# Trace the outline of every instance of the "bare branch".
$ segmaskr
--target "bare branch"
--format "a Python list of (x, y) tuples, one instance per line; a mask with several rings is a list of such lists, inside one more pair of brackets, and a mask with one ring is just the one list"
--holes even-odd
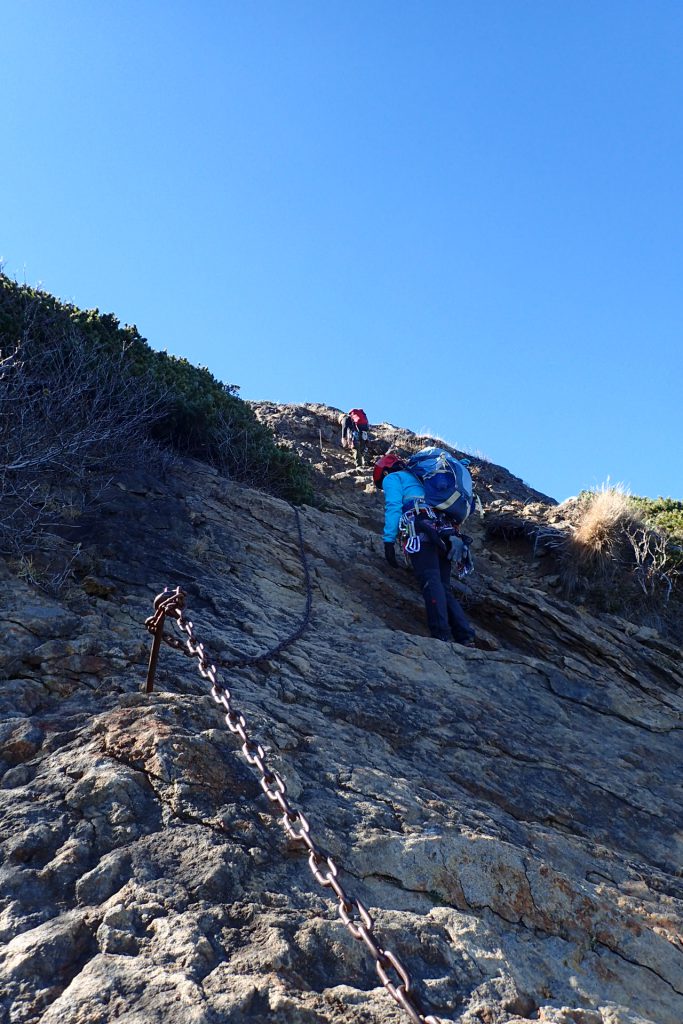
[(34, 344), (30, 309), (15, 349), (0, 360), (0, 551), (20, 557), (37, 546), (41, 534), (64, 521), (66, 508), (72, 517), (96, 501), (104, 480), (123, 465), (130, 466), (145, 457), (151, 424), (161, 415), (162, 398), (145, 378), (133, 375), (124, 350), (116, 355), (100, 351), (74, 330)]

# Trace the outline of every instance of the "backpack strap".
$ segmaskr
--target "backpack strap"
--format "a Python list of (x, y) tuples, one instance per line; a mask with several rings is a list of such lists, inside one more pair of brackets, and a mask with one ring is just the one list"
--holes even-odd
[(445, 501), (436, 506), (435, 506), (438, 510), (443, 511), (447, 510), (450, 507), (458, 500), (462, 497), (461, 492), (456, 489), (453, 494)]

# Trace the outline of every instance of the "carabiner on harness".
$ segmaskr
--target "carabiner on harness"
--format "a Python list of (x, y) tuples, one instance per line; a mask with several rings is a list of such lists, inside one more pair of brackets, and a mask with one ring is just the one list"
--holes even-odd
[(416, 508), (410, 509), (403, 513), (400, 522), (400, 529), (403, 534), (407, 535), (407, 539), (404, 544), (404, 551), (408, 554), (415, 554), (421, 550), (421, 540), (415, 529), (415, 520), (417, 512)]

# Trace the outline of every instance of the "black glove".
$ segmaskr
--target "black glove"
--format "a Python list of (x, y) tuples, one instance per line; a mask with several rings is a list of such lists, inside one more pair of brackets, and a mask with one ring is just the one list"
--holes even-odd
[(384, 550), (386, 561), (394, 568), (398, 568), (395, 550), (394, 543), (390, 542), (384, 542)]

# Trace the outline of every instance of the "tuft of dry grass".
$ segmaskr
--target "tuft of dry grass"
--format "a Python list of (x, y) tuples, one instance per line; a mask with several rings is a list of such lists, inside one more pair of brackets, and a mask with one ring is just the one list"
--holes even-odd
[(644, 597), (650, 601), (667, 603), (679, 572), (668, 546), (666, 534), (654, 528), (646, 522), (640, 509), (623, 486), (607, 484), (566, 503), (571, 529), (563, 546), (563, 582), (568, 596), (586, 588), (609, 610), (622, 610), (639, 604)]
[(643, 528), (643, 523), (628, 494), (621, 485), (612, 486), (604, 485), (599, 489), (586, 495), (580, 506), (571, 541), (574, 556), (582, 568), (604, 571), (611, 562), (622, 560), (629, 545), (628, 536), (633, 530)]

